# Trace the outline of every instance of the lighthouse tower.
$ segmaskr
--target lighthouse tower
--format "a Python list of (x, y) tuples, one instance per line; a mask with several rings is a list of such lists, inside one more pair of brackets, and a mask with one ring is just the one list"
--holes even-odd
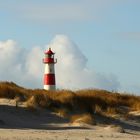
[(55, 90), (56, 89), (55, 80), (55, 70), (54, 65), (56, 62), (56, 58), (54, 61), (54, 54), (56, 53), (52, 52), (51, 48), (48, 48), (50, 49), (44, 52), (45, 54), (45, 58), (43, 60), (44, 65), (45, 63), (45, 67), (44, 80), (44, 89), (47, 90)]

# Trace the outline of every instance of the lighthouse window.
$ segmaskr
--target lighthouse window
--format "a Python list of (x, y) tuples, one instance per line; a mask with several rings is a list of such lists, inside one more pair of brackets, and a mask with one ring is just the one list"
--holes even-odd
[(50, 69), (50, 72), (52, 72), (52, 69)]
[(44, 55), (47, 57), (48, 57), (48, 54)]
[(49, 54), (44, 55), (48, 58), (54, 58), (54, 55), (50, 54)]
[(50, 58), (52, 56), (48, 54), (48, 58)]

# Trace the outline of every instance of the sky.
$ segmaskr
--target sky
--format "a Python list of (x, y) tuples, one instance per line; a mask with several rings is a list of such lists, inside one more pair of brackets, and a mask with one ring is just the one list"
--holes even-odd
[(12, 81), (22, 86), (30, 88), (43, 88), (43, 82), (44, 65), (42, 62), (44, 55), (44, 50), (51, 46), (56, 55), (58, 62), (55, 67), (57, 88), (75, 89), (90, 88), (95, 88), (104, 89), (112, 91), (127, 92), (140, 95), (140, 66), (139, 62), (140, 58), (140, 0), (61, 0), (0, 0), (0, 15), (1, 19), (0, 24), (0, 81)]

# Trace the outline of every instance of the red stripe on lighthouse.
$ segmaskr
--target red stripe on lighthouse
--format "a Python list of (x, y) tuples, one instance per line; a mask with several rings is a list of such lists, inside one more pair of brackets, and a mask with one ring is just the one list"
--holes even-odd
[(54, 58), (44, 58), (43, 61), (43, 63), (54, 63)]
[(55, 85), (55, 74), (44, 74), (44, 85)]

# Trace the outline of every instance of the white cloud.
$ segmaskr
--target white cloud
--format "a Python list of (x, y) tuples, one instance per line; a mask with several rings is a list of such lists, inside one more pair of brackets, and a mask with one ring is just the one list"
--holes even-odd
[[(114, 75), (108, 75), (100, 74), (91, 70), (86, 67), (87, 61), (87, 59), (82, 53), (76, 44), (72, 41), (66, 36), (62, 35), (56, 35), (56, 37), (50, 42), (49, 47), (53, 47), (51, 48), (56, 52), (56, 56), (58, 60), (58, 62), (56, 65), (56, 75), (57, 87), (74, 89), (89, 88), (101, 88), (109, 90), (116, 90), (118, 89), (120, 85), (117, 79)], [(5, 80), (12, 81), (16, 82), (16, 83), (29, 88), (41, 88), (43, 87), (43, 83), (44, 65), (42, 62), (42, 58), (45, 57), (43, 53), (45, 49), (40, 47), (33, 47), (29, 50), (27, 50), (18, 46), (15, 41), (11, 40), (7, 40), (7, 41), (0, 42), (0, 62), (1, 66), (0, 73), (0, 80)]]
[(40, 79), (41, 73), (43, 73), (42, 68), (43, 70), (43, 66), (41, 64), (41, 60), (40, 58), (42, 54), (41, 48), (39, 48), (35, 47), (30, 50), (27, 50), (18, 46), (15, 41), (11, 40), (7, 40), (7, 41), (0, 42), (0, 62), (1, 66), (0, 71), (0, 80), (7, 81), (13, 81), (24, 86), (29, 87), (41, 87), (42, 83), (41, 82), (42, 79)]
[(58, 62), (56, 65), (56, 73), (57, 83), (60, 87), (69, 88), (73, 88), (77, 89), (82, 88), (101, 88), (109, 90), (116, 90), (119, 88), (120, 84), (115, 76), (111, 74), (107, 75), (100, 74), (86, 67), (87, 61), (87, 59), (82, 53), (76, 44), (70, 40), (67, 36), (61, 35), (57, 35), (51, 42), (49, 45), (54, 51), (55, 49), (57, 60), (58, 58)]

